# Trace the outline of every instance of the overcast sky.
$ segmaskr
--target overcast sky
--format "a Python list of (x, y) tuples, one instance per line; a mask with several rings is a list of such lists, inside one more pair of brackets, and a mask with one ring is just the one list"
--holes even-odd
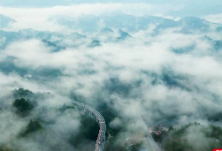
[(173, 10), (168, 12), (169, 15), (178, 17), (189, 16), (197, 16), (199, 17), (207, 15), (216, 14), (222, 13), (222, 5), (221, 0), (121, 0), (123, 1), (117, 0), (6, 0), (0, 0), (0, 4), (1, 6), (14, 7), (49, 7), (61, 5), (71, 5), (87, 3), (92, 3), (90, 4), (97, 3), (144, 3), (152, 5), (164, 5), (169, 6), (169, 5), (173, 6), (178, 9), (177, 11)]

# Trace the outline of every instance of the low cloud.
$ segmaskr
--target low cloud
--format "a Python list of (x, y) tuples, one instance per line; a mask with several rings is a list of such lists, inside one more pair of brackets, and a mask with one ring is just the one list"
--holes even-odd
[(46, 8), (20, 8), (4, 7), (0, 6), (0, 14), (3, 14), (12, 18), (16, 20), (17, 22), (12, 25), (13, 26), (7, 29), (12, 30), (17, 30), (27, 28), (32, 28), (38, 30), (45, 31), (45, 30), (49, 31), (53, 31), (70, 32), (70, 29), (66, 29), (68, 28), (60, 25), (55, 22), (50, 21), (50, 18), (57, 17), (63, 17), (64, 19), (64, 15), (67, 18), (76, 19), (85, 15), (99, 15), (106, 14), (117, 11), (121, 11), (125, 13), (139, 16), (146, 15), (162, 15), (168, 11), (173, 9), (176, 8), (171, 6), (165, 5), (151, 5), (144, 3), (104, 3), (98, 3), (96, 4), (80, 4), (69, 6), (58, 6)]
[(218, 23), (218, 24), (222, 24), (222, 14), (211, 14), (213, 15), (208, 15), (204, 17), (205, 19), (211, 22)]
[[(5, 46), (1, 51), (0, 56), (1, 60), (0, 65), (0, 93), (1, 104), (8, 107), (10, 111), (4, 110), (0, 117), (1, 121), (5, 121), (3, 127), (6, 131), (4, 136), (13, 137), (19, 134), (20, 130), (31, 120), (37, 117), (42, 120), (43, 125), (45, 129), (45, 133), (38, 133), (32, 138), (24, 138), (14, 142), (14, 146), (27, 150), (31, 147), (35, 150), (54, 150), (55, 142), (59, 142), (63, 145), (56, 150), (71, 150), (80, 146), (70, 145), (67, 141), (75, 142), (81, 129), (82, 123), (81, 111), (77, 110), (68, 109), (62, 112), (74, 100), (86, 103), (97, 109), (103, 114), (107, 121), (107, 127), (113, 129), (124, 128), (117, 136), (118, 140), (126, 139), (138, 130), (138, 116), (141, 115), (148, 126), (152, 126), (159, 121), (166, 120), (168, 124), (180, 125), (198, 121), (205, 124), (215, 123), (207, 119), (221, 112), (221, 97), (222, 65), (220, 59), (222, 55), (220, 41), (218, 33), (214, 31), (213, 27), (204, 32), (189, 32), (185, 33), (181, 31), (182, 27), (161, 29), (159, 33), (155, 31), (157, 25), (152, 25), (153, 27), (143, 32), (122, 33), (127, 36), (119, 37), (119, 30), (114, 29), (106, 30), (109, 32), (108, 36), (112, 35), (112, 40), (110, 41), (98, 34), (96, 38), (89, 35), (83, 36), (77, 34), (78, 39), (73, 38), (72, 34), (62, 33), (53, 33), (49, 32), (40, 34), (49, 35), (47, 41), (39, 36), (32, 36), (33, 33), (40, 33), (36, 31), (29, 32), (31, 38), (25, 36), (18, 40), (13, 40), (3, 39), (2, 42)], [(11, 105), (14, 98), (10, 98), (12, 89), (18, 89), (20, 86), (35, 92), (49, 92), (52, 96), (44, 99), (38, 100), (38, 105), (33, 111), (31, 115), (24, 120), (14, 113)], [(54, 15), (54, 9), (63, 15), (62, 13), (64, 9), (70, 13), (76, 13), (72, 11), (75, 6), (65, 7), (41, 8), (43, 14), (45, 10), (50, 13), (39, 20), (46, 19), (50, 16)], [(26, 14), (28, 10), (18, 8), (13, 12), (9, 12), (10, 8), (4, 8), (0, 13), (6, 11), (10, 17), (16, 16), (15, 11), (21, 11), (17, 18), (19, 22), (20, 14)], [(199, 139), (200, 143), (205, 141), (202, 135), (196, 136), (191, 135), (196, 130), (190, 129), (187, 139), (192, 142), (195, 139)], [(14, 131), (9, 132), (8, 127), (12, 121), (18, 121), (19, 124), (12, 127)], [(94, 145), (91, 140), (84, 137), (84, 141), (90, 146)], [(121, 7), (119, 3), (110, 8), (115, 9)], [(90, 10), (95, 10), (99, 6), (107, 4), (95, 4), (96, 7)], [(108, 5), (97, 13), (103, 13)], [(36, 14), (39, 9), (30, 9)], [(5, 143), (5, 139), (0, 137), (1, 143)], [(81, 7), (92, 7), (87, 5), (81, 5)], [(221, 126), (221, 120), (216, 123)], [(88, 146), (85, 148), (81, 146), (83, 150), (87, 150)], [(10, 101), (4, 101), (8, 97)], [(91, 45), (93, 41), (97, 44)], [(40, 136), (45, 136), (43, 140)], [(75, 45), (71, 44), (76, 41)], [(6, 44), (6, 40), (10, 41)], [(22, 34), (18, 32), (16, 34)]]

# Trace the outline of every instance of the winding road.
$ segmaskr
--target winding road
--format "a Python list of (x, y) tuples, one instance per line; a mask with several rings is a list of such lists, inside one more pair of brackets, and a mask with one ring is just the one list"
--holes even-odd
[(85, 110), (89, 113), (91, 117), (95, 117), (95, 118), (98, 123), (100, 128), (97, 139), (95, 147), (95, 151), (103, 151), (105, 143), (105, 138), (106, 126), (104, 117), (96, 110), (90, 106), (89, 105), (85, 105), (85, 104), (74, 101), (73, 104), (79, 107), (84, 109)]
[[(92, 118), (95, 118), (98, 123), (100, 128), (97, 139), (95, 146), (95, 151), (103, 151), (105, 143), (105, 138), (106, 126), (104, 117), (96, 110), (90, 106), (79, 102), (74, 101), (73, 103), (74, 105), (79, 107), (87, 111)], [(149, 151), (159, 151), (158, 145), (156, 144), (148, 130), (148, 129), (144, 121), (140, 115), (138, 115), (140, 121), (145, 132), (147, 140), (148, 140), (149, 147)]]

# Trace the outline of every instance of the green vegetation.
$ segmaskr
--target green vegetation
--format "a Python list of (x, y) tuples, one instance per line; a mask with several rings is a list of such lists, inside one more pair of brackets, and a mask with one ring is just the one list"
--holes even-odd
[[(111, 122), (117, 117), (118, 117), (115, 110), (111, 107), (109, 106), (105, 103), (101, 103), (98, 107), (98, 111), (102, 114), (105, 119), (106, 123), (106, 138), (107, 140), (104, 151), (114, 151), (112, 150), (119, 151), (127, 151), (127, 149), (123, 142), (118, 141), (119, 134), (118, 136), (118, 134), (122, 131), (124, 131), (124, 126), (121, 125), (121, 126), (114, 128), (110, 127), (110, 122)], [(136, 148), (134, 145), (132, 149), (132, 151), (137, 151), (133, 148)]]
[(98, 123), (96, 123), (94, 119), (91, 118), (86, 115), (83, 115), (87, 117), (82, 117), (81, 124), (85, 127), (82, 132), (85, 138), (89, 139), (90, 140), (96, 140), (99, 132), (99, 127)]
[(213, 114), (208, 117), (208, 120), (211, 121), (222, 121), (222, 112), (218, 112), (218, 113)]
[(164, 138), (166, 138), (168, 134), (167, 133), (166, 131), (162, 131), (161, 134), (162, 135), (157, 135), (153, 133), (152, 132), (152, 136), (155, 141), (160, 143), (163, 142)]
[(133, 144), (134, 145), (127, 146), (125, 142), (125, 140), (121, 140), (121, 141), (118, 139), (119, 135), (114, 135), (116, 136), (111, 137), (107, 143), (106, 143), (104, 151), (139, 151), (142, 147), (142, 142)]
[[(16, 113), (22, 117), (25, 117), (30, 115), (32, 110), (36, 107), (37, 103), (36, 102), (40, 99), (44, 99), (46, 95), (46, 93), (34, 93), (31, 91), (26, 89), (20, 88), (13, 91), (13, 95), (15, 99), (12, 105), (16, 110)], [(41, 125), (39, 120), (30, 120), (30, 121), (26, 127), (25, 127), (23, 131), (21, 131), (19, 135), (20, 137), (24, 137), (28, 136), (28, 135), (43, 129), (42, 125)]]
[(26, 89), (20, 88), (13, 91), (13, 96), (15, 100), (14, 101), (12, 104), (13, 107), (16, 108), (16, 113), (22, 116), (26, 116), (39, 104), (37, 103), (40, 99), (41, 100), (47, 99), (46, 98), (51, 96), (50, 93), (42, 93), (36, 92), (38, 93), (34, 93), (31, 91)]
[(21, 114), (22, 115), (27, 115), (34, 107), (33, 103), (29, 100), (27, 99), (22, 98), (20, 99), (16, 99), (13, 103), (13, 107), (15, 107), (17, 111), (17, 113)]
[(189, 124), (184, 126), (177, 129), (171, 127), (167, 135), (164, 136), (162, 143), (163, 143), (163, 147), (165, 151), (200, 151), (198, 150), (204, 151), (208, 151), (213, 149), (214, 148), (221, 148), (222, 146), (222, 128), (215, 126), (211, 125), (206, 127), (201, 125), (198, 123), (192, 123), (194, 124)]
[(4, 145), (0, 146), (0, 151), (17, 151), (19, 150), (15, 150), (8, 147)]
[[(123, 142), (120, 143), (117, 141), (118, 135), (122, 128), (123, 127), (116, 128), (114, 129), (109, 126), (109, 123), (116, 117), (115, 112), (112, 108), (108, 107), (105, 103), (103, 103), (97, 108), (100, 113), (102, 114), (106, 121), (106, 142), (104, 151), (114, 151), (112, 150), (121, 151), (126, 151), (126, 145), (125, 147)], [(81, 128), (77, 135), (73, 135), (70, 139), (70, 144), (72, 144), (76, 147), (80, 149), (81, 149), (82, 145), (88, 141), (90, 141), (94, 143), (97, 139), (99, 130), (99, 126), (97, 122), (86, 114), (83, 114), (81, 117)], [(61, 109), (61, 111), (63, 111), (71, 108), (72, 107), (64, 106)], [(90, 147), (93, 150), (95, 146), (94, 145)], [(109, 137), (109, 141), (108, 139)]]
[(127, 151), (127, 150), (126, 146), (122, 145), (121, 146), (119, 141), (119, 143), (116, 143), (116, 137), (112, 138), (110, 140), (106, 145), (104, 151)]
[(22, 132), (21, 132), (20, 136), (23, 137), (29, 136), (28, 135), (43, 129), (43, 128), (38, 120), (34, 120), (33, 122), (32, 119), (26, 127), (24, 131)]
[(82, 127), (78, 133), (78, 135), (70, 138), (71, 145), (72, 144), (73, 144), (77, 145), (81, 143), (82, 139), (88, 139), (86, 140), (96, 141), (97, 139), (98, 134), (99, 130), (99, 126), (98, 123), (96, 123), (94, 119), (91, 118), (86, 115), (83, 115), (81, 118), (81, 123)]
[[(156, 142), (160, 143), (164, 151), (208, 151), (214, 148), (221, 148), (222, 140), (222, 128), (215, 126), (203, 126), (198, 123), (193, 123), (177, 128), (170, 126), (168, 131), (162, 131), (161, 135), (151, 134)], [(33, 119), (38, 119), (40, 120), (30, 120), (26, 127), (24, 127), (22, 131), (20, 131), (18, 138), (31, 138), (35, 134), (43, 131), (44, 129), (41, 122), (44, 119), (39, 119), (39, 117), (32, 116), (32, 111), (37, 105), (38, 100), (44, 99), (49, 95), (46, 93), (34, 93), (25, 89), (21, 88), (13, 91), (14, 101), (12, 104), (13, 108), (16, 110), (16, 114), (21, 115), (20, 117), (30, 119), (31, 115)], [(121, 136), (121, 132), (126, 131), (127, 119), (121, 119), (114, 107), (105, 103), (102, 103), (97, 106), (97, 110), (102, 114), (105, 119), (106, 123), (106, 142), (104, 151), (125, 151), (129, 150), (134, 151), (138, 151), (142, 147), (141, 144), (135, 144), (131, 146), (127, 146), (124, 140), (120, 141)], [(97, 138), (99, 130), (99, 125), (95, 122), (96, 121), (85, 114), (82, 114), (81, 119), (81, 128), (76, 136), (76, 132), (70, 135), (69, 138), (68, 143), (73, 145), (76, 148), (80, 150), (86, 144), (90, 145), (86, 147), (94, 150), (94, 143)], [(61, 114), (67, 110), (74, 110), (79, 109), (76, 107), (63, 105), (59, 110)], [(110, 123), (116, 118), (123, 120), (119, 126), (115, 127), (110, 126)], [(125, 88), (122, 94), (124, 95), (128, 95), (128, 89), (122, 84), (115, 80), (110, 80), (115, 85), (120, 85)], [(221, 113), (217, 113), (212, 119), (216, 121), (221, 121), (221, 116), (220, 118)], [(0, 151), (16, 151), (11, 149), (4, 146), (0, 146)], [(73, 94), (72, 98), (73, 97), (78, 98), (78, 100), (82, 100), (84, 103), (84, 99), (78, 96)], [(112, 92), (114, 88), (112, 83), (109, 90)], [(169, 118), (174, 118), (177, 116), (173, 116)], [(102, 97), (97, 100), (103, 99)]]
[(28, 99), (31, 101), (36, 103), (37, 102), (39, 101), (37, 100), (42, 100), (50, 96), (50, 93), (42, 93), (36, 92), (38, 93), (33, 93), (33, 92), (27, 89), (21, 88), (14, 90), (13, 93), (14, 98), (17, 99), (23, 98)]
[(21, 88), (17, 89), (13, 91), (13, 96), (16, 98), (30, 98), (34, 97), (34, 93), (29, 90)]

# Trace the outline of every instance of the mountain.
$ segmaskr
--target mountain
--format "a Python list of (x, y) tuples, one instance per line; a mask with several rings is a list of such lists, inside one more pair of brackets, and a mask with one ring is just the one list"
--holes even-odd
[(112, 34), (114, 31), (112, 29), (108, 28), (104, 28), (98, 33), (100, 34), (104, 34), (104, 35), (108, 34)]
[(13, 23), (17, 22), (13, 19), (8, 17), (1, 14), (0, 15), (0, 28), (4, 28), (8, 26), (12, 23)]
[(204, 40), (208, 42), (213, 46), (215, 51), (219, 51), (222, 50), (222, 41), (220, 40), (215, 40), (208, 36), (204, 36), (199, 39)]
[(178, 21), (161, 17), (153, 16), (135, 16), (123, 13), (124, 12), (122, 12), (118, 11), (99, 15), (85, 15), (81, 17), (74, 20), (70, 18), (66, 18), (58, 17), (51, 18), (52, 21), (57, 22), (57, 23), (68, 27), (72, 29), (79, 29), (85, 33), (97, 33), (102, 31), (100, 30), (108, 29), (112, 30), (117, 29), (117, 30), (122, 29), (125, 31), (130, 32), (135, 32), (141, 30), (146, 30), (152, 25), (156, 26), (155, 33), (159, 33), (163, 30), (171, 28), (180, 28), (179, 32), (186, 33), (190, 33), (194, 31), (201, 31), (199, 32), (208, 31), (213, 26), (215, 26), (216, 30), (220, 31), (222, 27), (221, 25), (209, 22), (203, 19), (198, 18), (194, 17), (186, 17), (182, 18)]
[(123, 12), (117, 11), (116, 12), (108, 13), (96, 16), (97, 15), (85, 15), (81, 17), (76, 20), (73, 20), (69, 18), (65, 18), (59, 17), (51, 18), (50, 20), (58, 23), (59, 24), (66, 26), (73, 29), (80, 29), (84, 32), (90, 33), (93, 32), (99, 33), (102, 29), (106, 28), (115, 29), (122, 29), (133, 32), (143, 29), (147, 29), (150, 24), (154, 24), (156, 23), (163, 22), (168, 19), (161, 18), (159, 17), (149, 16), (137, 17), (132, 15), (124, 14)]
[(98, 32), (95, 37), (97, 39), (103, 42), (103, 43), (114, 42), (118, 42), (123, 41), (128, 38), (129, 38), (133, 37), (126, 31), (120, 29), (116, 30), (112, 30), (111, 28), (104, 28)]
[(118, 32), (119, 34), (119, 38), (118, 36), (117, 40), (124, 40), (128, 38), (132, 37), (130, 34), (122, 30), (119, 30)]
[(64, 35), (60, 33), (43, 31), (39, 31), (31, 29), (22, 29), (24, 30), (20, 30), (17, 32), (8, 31), (0, 30), (0, 37), (4, 37), (5, 39), (4, 43), (0, 46), (0, 49), (2, 49), (6, 47), (7, 45), (11, 43), (19, 40), (38, 39), (42, 41), (46, 46), (52, 47), (54, 52), (56, 52), (62, 49), (66, 49), (64, 48), (67, 47), (67, 44), (62, 41), (67, 38), (74, 41), (77, 40), (85, 39), (88, 38), (84, 35), (77, 33), (71, 33), (68, 35)]
[(58, 46), (55, 44), (47, 40), (43, 39), (42, 42), (47, 46), (52, 48), (53, 52), (58, 52), (63, 49), (65, 49), (65, 47)]
[(194, 17), (186, 17), (184, 18), (183, 18), (180, 20), (178, 22), (181, 27), (183, 27), (182, 30), (184, 32), (189, 32), (193, 30), (198, 30), (203, 31), (203, 32), (208, 30), (213, 23), (211, 23), (203, 19), (201, 19)]
[(217, 32), (222, 32), (222, 27), (221, 26), (216, 28)]

